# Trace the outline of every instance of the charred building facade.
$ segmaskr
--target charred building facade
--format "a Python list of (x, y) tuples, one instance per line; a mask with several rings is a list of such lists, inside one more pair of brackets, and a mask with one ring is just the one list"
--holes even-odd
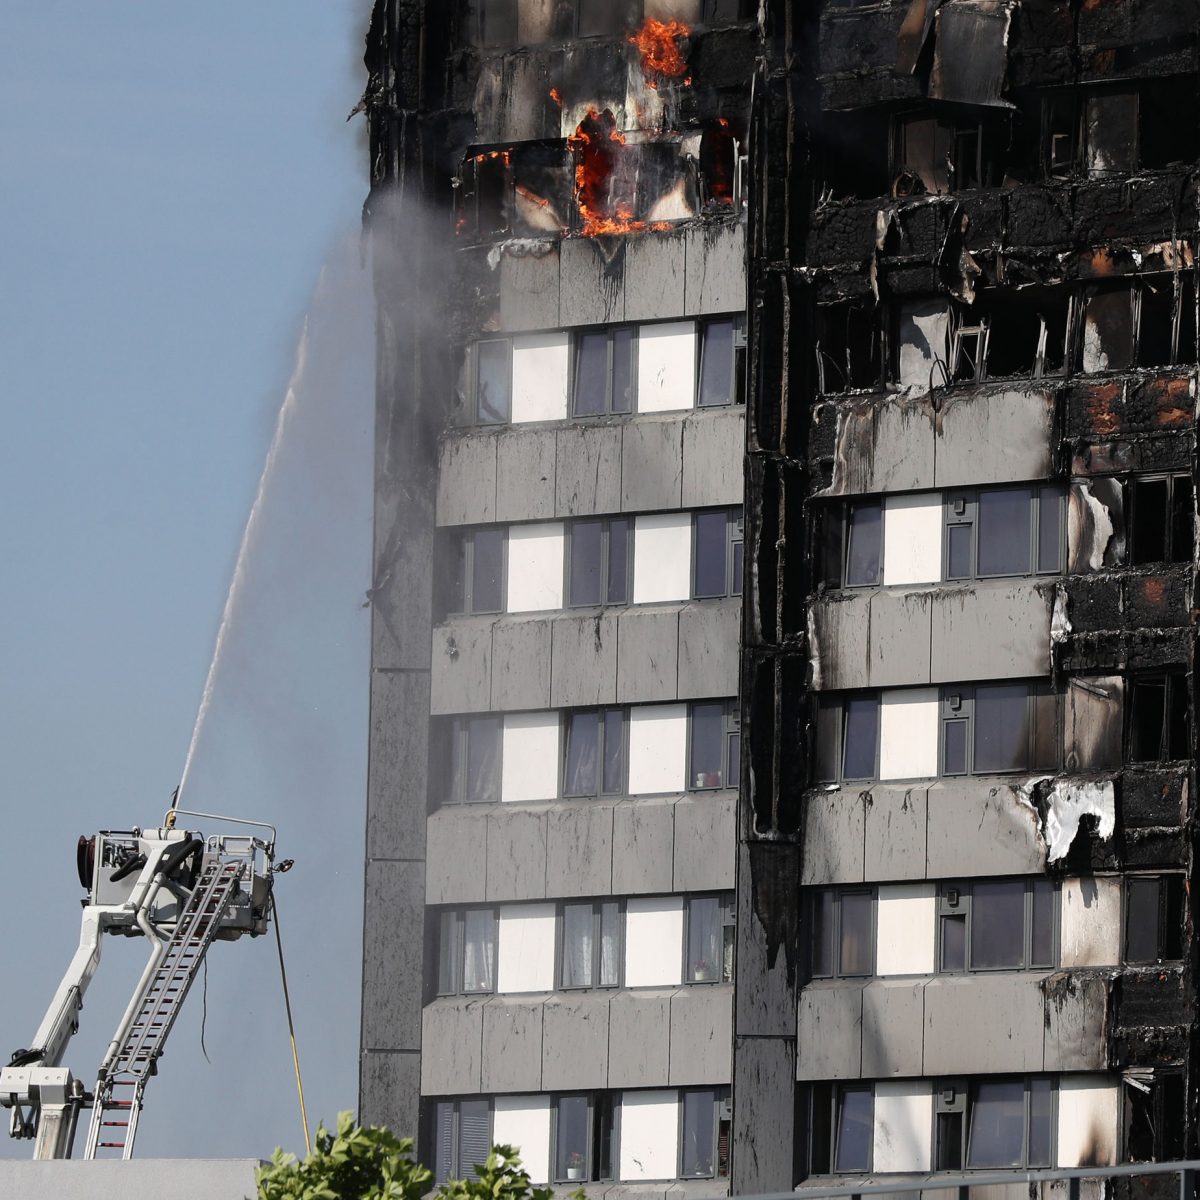
[(1197, 1078), (1193, 927), (1195, 506), (1200, 7), (1147, 0), (912, 0), (875, 4), (718, 0), (378, 2), (368, 43), (373, 235), (380, 329), (372, 710), (361, 1090), (363, 1117), (416, 1131), (441, 1174), (459, 1174), (490, 1140), (519, 1144), (535, 1180), (704, 1195), (943, 1171), (1134, 1162), (1194, 1155)]

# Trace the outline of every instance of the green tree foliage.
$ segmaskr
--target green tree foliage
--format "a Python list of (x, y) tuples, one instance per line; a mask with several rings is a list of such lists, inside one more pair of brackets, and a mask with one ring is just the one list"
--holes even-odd
[[(414, 1159), (412, 1138), (398, 1138), (384, 1128), (357, 1126), (348, 1111), (338, 1115), (336, 1133), (331, 1133), (322, 1125), (318, 1128), (314, 1152), (302, 1162), (277, 1148), (269, 1164), (257, 1169), (258, 1200), (419, 1200), (434, 1191), (433, 1173)], [(448, 1181), (437, 1189), (433, 1200), (551, 1200), (553, 1193), (549, 1188), (534, 1188), (514, 1148), (507, 1146), (494, 1146), (485, 1163), (474, 1168), (476, 1179)], [(575, 1192), (573, 1200), (585, 1200), (582, 1190)]]

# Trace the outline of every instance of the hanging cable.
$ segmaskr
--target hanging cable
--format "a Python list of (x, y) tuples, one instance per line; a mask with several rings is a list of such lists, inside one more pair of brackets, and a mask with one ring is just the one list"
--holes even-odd
[(283, 953), (280, 924), (278, 914), (277, 897), (272, 889), (272, 905), (283, 993), (301, 1116), (307, 1154), (311, 1157), (312, 1147), (306, 1111), (298, 1052)]

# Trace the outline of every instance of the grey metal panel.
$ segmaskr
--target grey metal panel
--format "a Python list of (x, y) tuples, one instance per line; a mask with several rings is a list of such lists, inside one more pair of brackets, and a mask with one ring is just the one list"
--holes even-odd
[(555, 617), (552, 626), (552, 638), (550, 706), (556, 708), (616, 703), (617, 651), (617, 614), (608, 611)]
[(558, 324), (563, 327), (619, 322), (624, 319), (624, 255), (618, 255), (611, 261), (605, 256), (603, 244), (591, 238), (568, 238), (560, 242), (560, 315)]
[(622, 423), (577, 422), (557, 429), (556, 478), (556, 515), (560, 517), (585, 516), (620, 512), (621, 508), (621, 457)]
[(424, 945), (424, 862), (372, 861), (366, 865), (363, 940), (363, 993), (361, 1043), (362, 1047), (417, 1050), (421, 1047), (420, 1011)]
[(928, 787), (926, 877), (934, 879), (963, 875), (976, 876), (1037, 873), (1044, 869), (1044, 849), (1040, 837), (1038, 816), (1030, 803), (1021, 796), (1015, 784), (989, 778), (941, 780)]
[(674, 871), (674, 892), (685, 892), (734, 889), (735, 881), (737, 834), (736, 814), (737, 794), (702, 794), (681, 799), (675, 804)]
[(940, 417), (935, 486), (939, 488), (1048, 478), (1051, 468), (1051, 446), (1055, 442), (1053, 393), (1047, 390), (988, 389), (946, 393)]
[(423, 832), (427, 803), (428, 751), (429, 675), (425, 672), (396, 672), (375, 670), (371, 676), (370, 728), (366, 852), (368, 858), (423, 858)]
[(587, 1088), (606, 1088), (608, 1084), (609, 1034), (609, 997), (603, 993), (554, 995), (546, 1000), (543, 1009), (542, 1076), (541, 1087), (545, 1090), (561, 1090)]
[(625, 248), (625, 299), (624, 320), (629, 321), (649, 321), (678, 317), (684, 313), (685, 235), (681, 230), (669, 233), (628, 237)]
[(497, 996), (483, 1004), (482, 1036), (483, 1062), (481, 1074), (483, 1090), (490, 1093), (535, 1092), (542, 1089), (542, 1062), (544, 995), (519, 999)]
[(864, 877), (864, 796), (868, 794), (848, 787), (825, 791), (814, 791), (806, 794), (804, 804), (804, 852), (801, 885), (821, 885), (862, 882)]
[(488, 818), (486, 900), (494, 902), (517, 900), (542, 899), (546, 897), (545, 874), (547, 835), (547, 809), (543, 806), (522, 805), (518, 808), (514, 806), (502, 806), (490, 812)]
[(497, 465), (496, 451), (497, 437), (494, 432), (471, 430), (447, 436), (441, 443), (437, 495), (437, 522), (444, 526), (488, 523), (495, 520)]
[(926, 878), (927, 840), (927, 787), (922, 785), (902, 786), (878, 784), (870, 788), (870, 800), (865, 809), (865, 833), (864, 876), (867, 881), (916, 880)]
[(500, 311), (501, 330), (508, 332), (518, 332), (553, 329), (559, 325), (560, 258), (557, 241), (539, 244), (537, 252), (519, 254), (501, 250), (499, 269)]
[(497, 470), (495, 520), (504, 522), (549, 519), (555, 516), (555, 474), (557, 431), (554, 427), (527, 429), (518, 426), (503, 431), (496, 439)]
[(673, 990), (639, 989), (614, 993), (609, 1004), (609, 1067), (608, 1086), (612, 1088), (659, 1086), (668, 1078), (670, 1037), (670, 999)]
[[(935, 487), (935, 439), (933, 431), (934, 413), (927, 397), (911, 397), (900, 395), (881, 400), (867, 399), (837, 406), (833, 476), (827, 495), (849, 495), (873, 492), (909, 491)], [(829, 420), (829, 415), (817, 408), (813, 419)]]
[(732, 1080), (733, 985), (683, 987), (671, 998), (670, 1069), (668, 1081), (672, 1086), (727, 1084)]
[(813, 688), (819, 690), (869, 687), (871, 661), (870, 624), (872, 591), (854, 590), (816, 596), (809, 605), (808, 626)]
[(481, 1090), (481, 1072), (484, 1059), (484, 1013), (487, 1003), (482, 1000), (446, 996), (427, 1005), (422, 1012), (421, 1092), (425, 1095), (475, 1094)]
[(922, 1075), (922, 1050), (924, 1009), (923, 994), (926, 979), (875, 979), (862, 990), (862, 1077), (867, 1078), (913, 1077)]
[[(426, 884), (425, 902), (431, 905), (481, 903), (486, 899), (486, 850), (490, 807), (457, 805), (439, 809), (431, 814), (427, 819)], [(495, 816), (501, 820), (504, 814), (500, 809)]]
[(682, 503), (682, 416), (673, 414), (665, 416), (645, 415), (626, 422), (622, 428), (621, 497), (621, 512), (632, 512), (680, 508)]
[(360, 1088), (359, 1111), (361, 1121), (365, 1124), (385, 1126), (403, 1136), (414, 1136), (418, 1128), (420, 1080), (420, 1054), (413, 1051), (379, 1051), (363, 1050), (360, 1059)]
[(745, 448), (745, 409), (739, 405), (728, 408), (699, 409), (685, 417), (683, 428), (683, 483), (682, 502), (685, 507), (698, 507), (719, 505), (741, 505), (744, 495), (743, 461)]
[(605, 896), (612, 891), (613, 823), (613, 806), (611, 802), (581, 800), (564, 802), (548, 811), (547, 819), (546, 894), (551, 897)]
[(656, 797), (621, 802), (614, 807), (612, 886), (614, 894), (626, 895), (664, 893), (673, 891), (674, 810), (676, 797)]
[(705, 223), (687, 229), (685, 312), (690, 315), (741, 311), (745, 306), (745, 223), (729, 224)]
[(801, 990), (798, 1007), (796, 1076), (798, 1080), (823, 1080), (856, 1079), (861, 1077), (863, 985), (861, 981), (838, 980), (812, 983)]
[(492, 647), (492, 627), (496, 617), (458, 617), (434, 628), (431, 682), (431, 713), (436, 714), (488, 711), (491, 705)]
[(935, 592), (932, 621), (932, 683), (1048, 675), (1050, 671), (1050, 624), (1054, 593), (1053, 583), (1026, 581), (1014, 583), (979, 583), (971, 587)]
[(617, 702), (621, 704), (675, 700), (678, 692), (678, 656), (679, 612), (677, 608), (656, 608), (637, 606), (622, 612), (619, 617), (617, 647)]
[(679, 612), (678, 695), (679, 699), (693, 699), (737, 696), (738, 689), (741, 607), (740, 598), (721, 601), (704, 601), (684, 605)]
[(1110, 981), (1104, 976), (1079, 973), (1057, 972), (1044, 981), (1045, 1024), (1044, 1069), (1048, 1071), (1080, 1071), (1103, 1070), (1109, 1066), (1106, 1055)]
[(749, 1195), (793, 1190), (795, 1182), (794, 1154), (797, 1140), (795, 1045), (794, 1039), (739, 1036), (735, 1041), (735, 1070), (732, 1136), (732, 1190), (734, 1195)]
[(551, 617), (540, 615), (509, 617), (497, 620), (493, 628), (490, 702), (481, 706), (497, 712), (548, 708), (550, 704)]
[(1044, 1010), (1039, 975), (1022, 973), (933, 978), (926, 982), (923, 1051), (923, 1072), (926, 1076), (1042, 1071)]
[(871, 687), (899, 686), (929, 682), (931, 654), (930, 644), (932, 600), (929, 591), (899, 591), (883, 589), (872, 596), (870, 614), (870, 632), (871, 654), (869, 674)]

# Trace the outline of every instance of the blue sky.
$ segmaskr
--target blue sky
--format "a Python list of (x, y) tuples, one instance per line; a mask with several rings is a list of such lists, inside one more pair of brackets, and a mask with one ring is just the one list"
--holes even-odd
[[(269, 504), (189, 792), (196, 806), (274, 819), (297, 869), (282, 882), (281, 906), (311, 1114), (328, 1118), (355, 1103), (367, 684), (367, 613), (359, 605), (369, 577), (370, 302), (356, 237), (366, 184), (362, 121), (344, 122), (361, 92), (366, 0), (266, 1), (175, 5), (133, 0), (71, 6), (9, 0), (0, 47), (0, 219), (5, 247), (0, 267), (0, 535), (4, 586), (0, 590), (0, 779), (9, 909), (0, 929), (0, 1054), (27, 1044), (79, 935), (73, 843), (79, 833), (157, 823), (181, 770), (238, 544), (311, 302), (309, 358), (295, 421)], [(207, 993), (207, 1064), (199, 1048), (201, 996), (194, 992), (150, 1091), (138, 1155), (266, 1156), (277, 1143), (301, 1148), (272, 942), (214, 947)], [(143, 950), (124, 943), (104, 963), (67, 1062), (89, 1085)], [(2, 1140), (0, 1155), (25, 1156), (29, 1146)]]

